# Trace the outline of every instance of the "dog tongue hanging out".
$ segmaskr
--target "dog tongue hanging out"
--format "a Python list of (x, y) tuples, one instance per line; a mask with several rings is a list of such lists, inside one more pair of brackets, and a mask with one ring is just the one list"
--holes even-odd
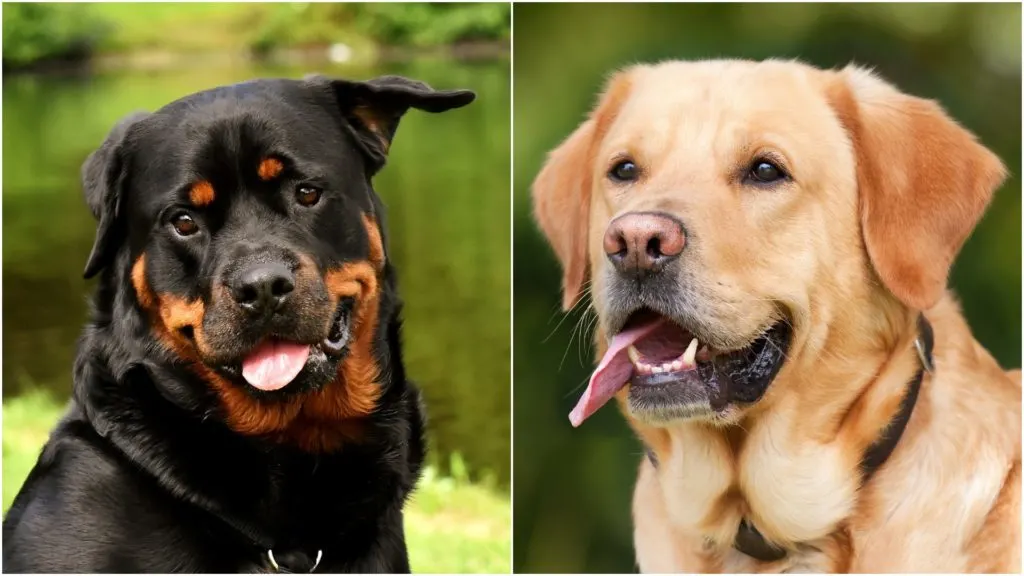
[[(732, 351), (713, 350), (664, 316), (645, 311), (634, 315), (625, 328), (613, 337), (591, 377), (587, 388), (569, 416), (572, 426), (578, 427), (626, 386), (630, 386), (630, 402), (654, 411), (653, 419), (721, 412), (732, 401), (750, 402), (759, 397), (780, 366), (789, 337), (788, 324), (780, 323), (749, 345)], [(664, 396), (674, 396), (679, 399), (675, 406), (669, 407), (652, 405)]]
[(254, 387), (264, 391), (271, 391), (281, 389), (290, 383), (303, 369), (309, 356), (310, 346), (273, 339), (268, 339), (245, 357), (242, 363), (242, 374), (246, 381)]
[(901, 93), (864, 69), (820, 70), (794, 62), (700, 61), (633, 66), (614, 75), (590, 116), (551, 154), (533, 185), (534, 215), (562, 265), (563, 308), (572, 309), (585, 286), (596, 316), (599, 359), (586, 389), (568, 417), (575, 428), (614, 398), (644, 448), (632, 503), (637, 566), (645, 573), (911, 572), (1020, 572), (1020, 371), (1006, 373), (974, 338), (945, 286), (950, 266), (1005, 174), (1002, 163), (933, 102)]
[(696, 370), (697, 338), (692, 338), (684, 346), (685, 336), (680, 329), (664, 319), (654, 319), (625, 330), (615, 336), (591, 377), (587, 388), (570, 415), (573, 426), (579, 426), (623, 388), (632, 381), (646, 385), (683, 379), (685, 373)]

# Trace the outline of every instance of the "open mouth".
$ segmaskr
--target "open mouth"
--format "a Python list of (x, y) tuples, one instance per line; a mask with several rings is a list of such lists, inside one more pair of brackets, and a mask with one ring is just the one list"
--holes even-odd
[(344, 352), (350, 340), (352, 327), (351, 322), (352, 312), (354, 305), (354, 298), (343, 298), (339, 304), (328, 336), (317, 345), (327, 354), (332, 355), (339, 355)]
[(327, 337), (316, 343), (312, 344), (291, 341), (274, 335), (267, 337), (245, 355), (239, 366), (225, 367), (225, 371), (235, 374), (241, 373), (242, 378), (255, 389), (266, 392), (279, 390), (291, 384), (307, 366), (323, 365), (330, 359), (336, 362), (340, 361), (347, 350), (352, 334), (352, 321), (354, 302), (353, 298), (344, 298), (338, 305)]
[(746, 346), (732, 350), (717, 350), (701, 343), (695, 336), (668, 317), (646, 310), (632, 314), (622, 331), (615, 335), (590, 380), (588, 387), (570, 415), (572, 426), (578, 426), (629, 384), (629, 409), (634, 415), (653, 421), (660, 421), (711, 415), (722, 412), (732, 403), (753, 403), (761, 397), (784, 362), (792, 329), (787, 321), (777, 322)]

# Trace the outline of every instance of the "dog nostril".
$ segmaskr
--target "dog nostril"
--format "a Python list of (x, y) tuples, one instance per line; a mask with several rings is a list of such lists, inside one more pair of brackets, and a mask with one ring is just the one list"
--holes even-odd
[(657, 258), (663, 256), (661, 249), (661, 242), (660, 237), (656, 236), (651, 238), (648, 242), (646, 247), (646, 251), (647, 255), (653, 258)]
[(246, 304), (255, 302), (259, 297), (257, 289), (251, 285), (244, 285), (236, 294), (236, 300), (241, 304)]
[(614, 258), (623, 254), (626, 250), (627, 244), (621, 229), (613, 224), (606, 231), (603, 240), (603, 248), (606, 255), (610, 258)]
[(628, 254), (628, 244), (627, 240), (622, 232), (617, 230), (611, 230), (605, 235), (604, 242), (604, 249), (607, 256), (614, 261), (624, 259)]
[(621, 234), (616, 237), (617, 243), (617, 249), (614, 253), (614, 255), (621, 258), (626, 256), (628, 253), (628, 244), (627, 239)]
[(271, 287), (271, 294), (276, 297), (281, 297), (286, 295), (293, 291), (294, 285), (290, 279), (282, 277), (274, 280), (274, 281)]

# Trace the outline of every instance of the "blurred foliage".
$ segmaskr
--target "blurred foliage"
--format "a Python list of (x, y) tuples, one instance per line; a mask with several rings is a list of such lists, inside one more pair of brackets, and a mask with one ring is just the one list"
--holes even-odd
[(320, 45), (341, 42), (367, 50), (372, 38), (356, 22), (357, 10), (350, 4), (327, 3), (296, 3), (271, 5), (267, 7), (259, 17), (252, 16), (252, 33), (243, 41), (258, 53), (265, 54), (280, 47), (297, 46)]
[[(93, 48), (97, 54), (120, 54), (140, 52), (176, 52), (187, 53), (243, 50), (250, 46), (262, 28), (272, 22), (277, 15), (286, 13), (303, 4), (281, 4), (259, 3), (254, 4), (205, 2), (171, 3), (164, 2), (142, 3), (120, 2), (87, 3), (92, 14), (107, 24), (108, 31)], [(325, 25), (323, 18), (305, 23), (304, 28), (318, 35)]]
[[(411, 566), (416, 573), (507, 573), (510, 569), (510, 510), (507, 493), (485, 483), (471, 482), (466, 464), (458, 453), (452, 453), (451, 475), (441, 475), (435, 466), (427, 466), (405, 509), (405, 526)], [(24, 394), (3, 402), (3, 493), (2, 510), (6, 512), (37, 459), (50, 431), (62, 413), (62, 407), (49, 392), (32, 390)]]
[(33, 3), (13, 3), (3, 7), (2, 14), (3, 48), (3, 66), (19, 66), (42, 60), (72, 59), (84, 56), (108, 30), (86, 5), (80, 4), (68, 5)]
[(388, 44), (423, 46), (449, 44), (457, 42), (500, 38), (507, 39), (510, 35), (509, 23), (511, 8), (510, 3), (387, 3), (383, 2), (342, 5), (351, 7), (356, 16), (356, 21), (370, 36)]
[(1019, 4), (546, 4), (516, 4), (514, 55), (514, 321), (515, 427), (514, 569), (519, 572), (634, 572), (630, 499), (642, 450), (615, 407), (601, 410), (577, 431), (570, 427), (566, 416), (583, 390), (593, 364), (591, 322), (578, 311), (564, 317), (559, 310), (560, 270), (532, 220), (528, 189), (546, 155), (582, 121), (611, 70), (637, 62), (728, 57), (751, 58), (796, 58), (823, 67), (840, 67), (852, 61), (871, 67), (906, 92), (939, 100), (951, 114), (1005, 161), (1011, 174), (958, 259), (950, 280), (977, 338), (1006, 368), (1021, 366), (1021, 10)]
[(389, 252), (397, 268), (401, 295), (405, 301), (403, 341), (408, 374), (424, 391), (428, 412), (432, 462), (446, 473), (451, 452), (461, 453), (475, 481), (490, 476), (495, 484), (508, 487), (510, 474), (510, 90), (508, 59), (467, 63), (445, 59), (423, 59), (377, 67), (320, 67), (194, 68), (156, 73), (110, 73), (70, 76), (53, 74), (12, 76), (3, 82), (3, 316), (3, 392), (6, 399), (33, 387), (43, 387), (63, 399), (69, 394), (75, 343), (87, 315), (86, 301), (92, 285), (81, 278), (96, 226), (82, 198), (78, 173), (83, 159), (98, 145), (117, 120), (135, 109), (152, 110), (193, 91), (260, 76), (298, 77), (313, 72), (356, 78), (398, 73), (426, 81), (437, 88), (471, 88), (479, 95), (473, 105), (436, 116), (413, 110), (402, 120), (386, 167), (373, 182), (388, 208)]
[(275, 49), (345, 44), (364, 53), (371, 53), (378, 46), (436, 47), (472, 41), (507, 40), (510, 35), (510, 5), (506, 3), (460, 4), (398, 3), (116, 3), (41, 4), (14, 4), (4, 7), (3, 22), (4, 40), (3, 65), (16, 67), (56, 59), (84, 58), (94, 53), (119, 54), (150, 51), (162, 53), (187, 52), (246, 51), (264, 55)]

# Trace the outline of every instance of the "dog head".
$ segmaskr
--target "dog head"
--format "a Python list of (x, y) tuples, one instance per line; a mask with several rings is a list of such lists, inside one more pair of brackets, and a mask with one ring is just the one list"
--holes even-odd
[(215, 392), (230, 426), (247, 434), (282, 433), (299, 417), (322, 421), (364, 417), (375, 409), (382, 375), (382, 311), (394, 305), (383, 225), (383, 208), (370, 179), (383, 166), (401, 117), (411, 108), (437, 113), (469, 104), (475, 97), (470, 91), (436, 91), (422, 83), (394, 76), (358, 82), (313, 76), (302, 80), (258, 80), (192, 94), (150, 114), (133, 114), (116, 126), (101, 147), (86, 160), (82, 172), (86, 200), (99, 220), (96, 241), (86, 267), (86, 278), (102, 271), (101, 287), (124, 294), (167, 363), (187, 366), (202, 388)]
[(571, 419), (576, 426), (617, 393), (634, 419), (655, 424), (694, 418), (733, 422), (758, 401), (787, 366), (815, 360), (829, 339), (841, 337), (844, 323), (890, 323), (903, 312), (928, 309), (941, 298), (952, 261), (1004, 177), (1003, 164), (932, 102), (905, 95), (861, 68), (825, 71), (790, 62), (709, 61), (633, 67), (615, 75), (589, 118), (552, 153), (533, 186), (536, 217), (563, 265), (564, 307), (575, 304), (586, 281), (598, 318), (599, 365)]

